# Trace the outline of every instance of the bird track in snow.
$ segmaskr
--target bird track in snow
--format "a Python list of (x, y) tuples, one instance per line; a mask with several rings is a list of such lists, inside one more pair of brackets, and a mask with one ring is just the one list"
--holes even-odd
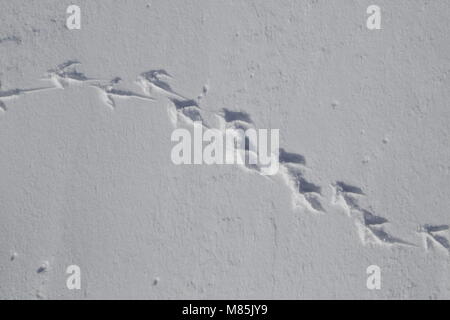
[(71, 85), (81, 85), (85, 83), (91, 83), (101, 81), (100, 79), (88, 78), (84, 73), (77, 71), (77, 66), (81, 64), (78, 60), (69, 60), (60, 64), (53, 69), (48, 70), (45, 76), (42, 80), (50, 80), (55, 87), (63, 89)]
[(44, 91), (54, 89), (54, 87), (41, 87), (22, 89), (18, 88), (6, 90), (2, 90), (2, 85), (0, 81), (0, 108), (3, 112), (7, 112), (7, 107), (5, 103), (5, 101), (16, 99), (20, 96), (28, 93)]
[(423, 234), (424, 245), (427, 250), (434, 249), (442, 250), (449, 254), (450, 252), (450, 244), (449, 240), (450, 236), (450, 227), (447, 225), (431, 225), (427, 224), (419, 227), (419, 233)]
[[(146, 101), (154, 101), (156, 95), (168, 99), (168, 111), (171, 122), (176, 127), (180, 121), (191, 125), (195, 122), (201, 121), (206, 129), (210, 127), (205, 122), (204, 113), (211, 113), (219, 119), (219, 128), (223, 133), (225, 129), (244, 130), (256, 127), (249, 113), (241, 110), (236, 111), (224, 108), (218, 111), (205, 110), (199, 106), (199, 101), (207, 95), (208, 87), (205, 85), (201, 94), (195, 99), (189, 98), (173, 90), (169, 82), (172, 77), (165, 69), (155, 69), (143, 72), (138, 76), (135, 83), (139, 85), (143, 93), (139, 93), (118, 88), (121, 78), (117, 77), (109, 81), (89, 77), (76, 69), (81, 63), (76, 60), (69, 60), (47, 71), (45, 79), (49, 80), (53, 83), (53, 87), (42, 87), (23, 89), (0, 90), (0, 108), (4, 113), (7, 109), (4, 101), (17, 98), (24, 94), (55, 89), (65, 89), (71, 86), (81, 86), (85, 85), (96, 88), (100, 92), (101, 101), (114, 109), (116, 105), (115, 99), (125, 99), (134, 98)], [(380, 245), (389, 247), (398, 245), (415, 247), (416, 245), (392, 235), (387, 230), (387, 226), (391, 225), (387, 219), (361, 207), (360, 200), (367, 197), (362, 188), (340, 181), (330, 184), (332, 191), (332, 197), (327, 201), (330, 205), (343, 209), (356, 225), (357, 232), (363, 244)], [(279, 147), (279, 159), (280, 169), (278, 174), (291, 192), (292, 203), (293, 207), (316, 213), (325, 213), (323, 202), (325, 201), (321, 186), (307, 179), (306, 175), (307, 169), (305, 156)], [(434, 226), (425, 223), (418, 229), (423, 238), (425, 250), (436, 248), (450, 254), (450, 233), (448, 225), (440, 225)], [(257, 165), (243, 165), (245, 169), (252, 172), (261, 173)], [(244, 142), (246, 156), (258, 156), (251, 153), (249, 146), (253, 141)]]
[(121, 99), (135, 98), (143, 100), (154, 101), (155, 99), (150, 96), (133, 92), (134, 91), (120, 89), (115, 87), (121, 80), (121, 78), (117, 77), (106, 84), (96, 83), (88, 85), (95, 88), (100, 92), (101, 96), (101, 100), (109, 106), (114, 109), (116, 106), (115, 99)]

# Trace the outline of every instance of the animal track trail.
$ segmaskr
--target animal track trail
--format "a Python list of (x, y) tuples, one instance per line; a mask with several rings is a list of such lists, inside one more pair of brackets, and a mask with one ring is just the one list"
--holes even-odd
[[(117, 77), (109, 81), (100, 79), (91, 78), (76, 69), (81, 63), (76, 60), (69, 60), (48, 71), (44, 79), (53, 82), (53, 87), (41, 87), (22, 89), (18, 88), (2, 91), (0, 82), (0, 111), (7, 111), (5, 101), (17, 98), (25, 94), (55, 89), (64, 89), (72, 85), (92, 87), (98, 91), (102, 102), (114, 110), (117, 99), (129, 99), (133, 98), (148, 101), (155, 101), (155, 95), (167, 100), (169, 118), (174, 126), (178, 127), (181, 122), (190, 125), (200, 122), (204, 128), (212, 128), (205, 121), (207, 114), (211, 114), (219, 120), (219, 128), (214, 128), (224, 134), (227, 129), (236, 131), (240, 130), (255, 129), (255, 124), (249, 113), (241, 110), (236, 111), (225, 108), (218, 110), (208, 110), (200, 107), (199, 102), (207, 93), (208, 87), (203, 87), (203, 92), (194, 99), (188, 98), (172, 89), (169, 83), (172, 77), (165, 69), (156, 69), (144, 72), (138, 75), (136, 82), (142, 90), (143, 94), (120, 88), (121, 78)], [(331, 199), (327, 199), (327, 205), (341, 208), (355, 224), (362, 243), (386, 246), (416, 246), (410, 243), (392, 235), (388, 231), (388, 227), (393, 225), (386, 218), (377, 215), (360, 205), (361, 199), (368, 199), (362, 188), (342, 181), (337, 181), (330, 184), (332, 191)], [(293, 208), (304, 210), (314, 213), (327, 213), (322, 187), (309, 179), (307, 174), (309, 169), (306, 164), (306, 158), (301, 154), (278, 148), (279, 170), (278, 174), (290, 192)], [(425, 224), (419, 227), (418, 233), (422, 235), (426, 250), (436, 249), (450, 254), (450, 231), (448, 225), (433, 225)], [(256, 142), (246, 136), (244, 141), (239, 141), (236, 146), (245, 155), (245, 159), (257, 158), (258, 154), (253, 152)], [(257, 165), (249, 165), (246, 160), (244, 165), (238, 165), (249, 172), (261, 174), (261, 168)]]
[(60, 64), (53, 69), (48, 70), (46, 74), (42, 80), (50, 80), (55, 87), (62, 89), (66, 88), (71, 85), (82, 85), (86, 83), (91, 83), (95, 82), (102, 81), (101, 79), (89, 78), (84, 73), (77, 71), (77, 66), (82, 64), (77, 60), (69, 60)]
[(370, 211), (361, 207), (359, 203), (362, 197), (367, 197), (361, 188), (341, 181), (338, 181), (332, 185), (333, 190), (332, 203), (344, 209), (347, 214), (347, 216), (353, 220), (356, 226), (358, 234), (363, 244), (373, 244), (391, 246), (395, 245), (414, 246), (415, 245), (392, 235), (386, 231), (386, 227), (391, 224), (386, 218), (376, 215)]
[(350, 194), (361, 195), (365, 195), (361, 188), (344, 183), (346, 182), (339, 181), (335, 183), (340, 192), (344, 194)]
[(224, 108), (223, 108), (221, 113), (220, 114), (220, 115), (226, 123), (233, 125), (241, 124), (245, 124), (247, 126), (254, 126), (254, 124), (249, 114), (245, 112), (241, 111), (234, 111)]
[(337, 206), (341, 208), (346, 212), (347, 216), (351, 217), (351, 210), (355, 209), (358, 210), (360, 209), (359, 200), (362, 196), (365, 196), (361, 188), (350, 185), (341, 181), (338, 181), (330, 185), (333, 191), (331, 200), (331, 204)]
[(149, 95), (139, 93), (129, 90), (118, 88), (118, 86), (122, 81), (121, 77), (116, 77), (109, 81), (95, 78), (91, 78), (76, 69), (82, 64), (77, 60), (68, 60), (47, 71), (47, 73), (42, 80), (49, 80), (53, 83), (54, 88), (65, 89), (71, 86), (82, 86), (86, 85), (94, 88), (99, 92), (100, 100), (109, 107), (113, 109), (116, 107), (116, 99), (126, 99), (133, 98), (150, 101), (154, 101), (155, 99)]
[(172, 77), (168, 72), (163, 69), (154, 69), (142, 73), (138, 76), (137, 80), (137, 84), (141, 86), (142, 89), (147, 95), (160, 94), (170, 99), (174, 99), (179, 101), (192, 100), (178, 93), (173, 90), (168, 82)]
[(283, 148), (279, 148), (279, 155), (280, 171), (284, 181), (291, 191), (292, 205), (294, 208), (305, 209), (314, 213), (325, 213), (326, 211), (322, 203), (323, 199), (322, 191), (322, 187), (310, 181), (305, 176), (306, 168), (306, 159), (303, 155), (296, 153), (287, 151)]
[[(280, 173), (286, 185), (287, 185), (291, 192), (292, 205), (294, 209), (305, 209), (313, 213), (325, 213), (326, 211), (322, 204), (322, 187), (316, 184), (311, 182), (305, 178), (305, 162), (299, 162), (280, 162)], [(300, 161), (300, 158), (296, 159)]]
[(306, 160), (304, 156), (299, 154), (287, 152), (284, 148), (280, 148), (279, 151), (279, 162), (285, 164), (291, 163), (292, 164), (306, 165)]
[[(219, 121), (219, 128), (215, 128), (224, 135), (226, 129), (238, 130), (243, 129), (244, 131), (250, 128), (255, 128), (248, 114), (244, 112), (232, 111), (225, 108), (219, 111), (201, 109), (198, 101), (206, 95), (208, 88), (204, 86), (201, 94), (195, 99), (189, 98), (173, 90), (168, 81), (173, 78), (168, 72), (163, 69), (156, 69), (141, 73), (138, 78), (137, 82), (145, 93), (150, 94), (158, 94), (165, 98), (169, 101), (168, 110), (169, 117), (174, 127), (178, 127), (180, 121), (186, 124), (192, 125), (200, 123), (204, 129), (214, 129), (207, 123), (205, 115), (210, 114), (216, 117)], [(234, 145), (233, 152), (236, 151), (241, 158), (243, 163), (240, 167), (252, 172), (261, 173), (261, 168), (257, 165), (253, 164), (247, 159), (257, 159), (257, 155), (251, 151), (250, 146), (252, 142), (246, 136), (245, 141), (236, 141), (236, 145)]]
[(440, 225), (436, 226), (427, 224), (419, 227), (418, 232), (422, 234), (424, 242), (425, 249), (430, 250), (435, 249), (445, 251), (448, 255), (450, 252), (450, 227), (447, 225)]
[[(388, 246), (407, 246), (416, 247), (416, 245), (390, 234), (386, 229), (390, 223), (386, 218), (376, 215), (360, 206), (360, 199), (366, 196), (362, 188), (337, 180), (332, 186), (334, 190), (332, 204), (339, 204), (347, 209), (348, 216), (352, 218), (355, 224), (362, 243)], [(310, 181), (305, 177), (306, 165), (306, 160), (303, 155), (287, 151), (283, 148), (279, 148), (280, 173), (291, 192), (293, 207), (307, 210), (314, 213), (326, 213), (323, 204), (322, 187)], [(215, 114), (219, 119), (219, 127), (223, 133), (226, 129), (245, 130), (256, 127), (249, 113), (242, 111), (234, 111), (224, 108)], [(182, 112), (187, 108), (192, 108), (196, 111), (195, 116), (188, 117), (192, 122), (203, 120), (200, 113), (205, 110), (200, 109), (197, 102), (192, 99), (177, 100), (169, 97), (178, 112)], [(448, 240), (439, 235), (434, 234), (432, 239), (450, 251), (450, 245)], [(247, 137), (243, 147), (247, 157), (250, 150), (250, 145), (255, 142), (249, 141)], [(246, 168), (259, 173), (261, 169), (257, 166), (250, 167), (246, 166)], [(169, 85), (165, 83), (164, 88), (171, 94), (175, 94)]]
[(2, 112), (6, 112), (7, 111), (7, 107), (5, 103), (5, 101), (16, 99), (20, 96), (25, 94), (32, 93), (54, 89), (53, 87), (42, 87), (23, 89), (18, 88), (7, 90), (2, 90), (2, 84), (0, 81), (0, 108)]
[[(258, 156), (256, 146), (257, 142), (252, 139), (251, 137), (237, 134), (240, 130), (245, 132), (248, 129), (255, 129), (253, 121), (248, 113), (240, 111), (233, 111), (227, 108), (223, 108), (214, 114), (219, 121), (219, 129), (222, 134), (232, 134), (236, 139), (236, 143), (233, 148), (240, 152), (245, 164), (239, 166), (249, 172), (261, 174), (261, 167), (257, 163)], [(244, 136), (244, 140), (240, 140), (242, 136)]]
[(176, 128), (179, 120), (189, 124), (193, 124), (195, 122), (201, 122), (205, 128), (209, 128), (209, 126), (206, 122), (202, 114), (203, 111), (200, 108), (197, 101), (190, 99), (184, 100), (180, 100), (173, 98), (169, 98), (171, 104), (168, 110), (170, 119), (172, 123)]
[(121, 82), (121, 77), (117, 77), (113, 79), (107, 84), (100, 84), (100, 83), (89, 85), (92, 87), (96, 88), (99, 92), (101, 96), (102, 101), (113, 109), (116, 107), (115, 99), (124, 99), (135, 98), (143, 100), (152, 101), (156, 101), (153, 97), (141, 94), (128, 90), (119, 89), (115, 87)]
[(382, 225), (389, 222), (386, 218), (374, 215), (374, 214), (364, 209), (362, 209), (362, 215), (364, 223), (367, 226), (377, 226)]
[[(201, 110), (198, 100), (188, 98), (181, 94), (174, 91), (168, 81), (173, 78), (165, 69), (154, 69), (141, 73), (138, 77), (136, 82), (141, 88), (146, 95), (159, 95), (169, 100), (170, 102), (168, 109), (169, 117), (174, 127), (177, 127), (179, 120), (192, 125), (195, 122), (201, 122), (205, 128), (209, 128), (202, 113), (207, 111)], [(207, 91), (207, 89), (203, 88), (203, 92), (198, 97), (198, 99), (203, 98)]]
[(364, 244), (366, 243), (392, 245), (397, 245), (416, 246), (413, 244), (391, 235), (384, 229), (385, 225), (390, 224), (388, 220), (380, 216), (376, 216), (370, 212), (364, 209), (362, 209), (360, 213), (362, 215), (356, 223), (361, 240)]

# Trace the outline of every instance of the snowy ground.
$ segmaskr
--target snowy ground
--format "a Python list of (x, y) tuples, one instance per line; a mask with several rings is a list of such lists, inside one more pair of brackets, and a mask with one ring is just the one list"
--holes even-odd
[[(450, 299), (450, 145), (450, 2), (446, 0), (375, 0), (382, 11), (382, 30), (366, 29), (367, 8), (373, 1), (357, 0), (278, 0), (262, 1), (242, 0), (14, 1), (0, 0), (0, 275), (0, 299), (152, 298), (299, 299), (331, 298), (372, 299)], [(225, 121), (224, 108), (255, 128), (280, 129), (280, 147), (284, 149), (279, 175), (269, 177), (232, 165), (174, 165), (170, 159), (173, 128), (182, 127), (192, 130), (192, 114), (176, 108), (176, 102), (197, 102), (193, 109), (215, 128)], [(81, 30), (66, 29), (66, 7), (76, 3), (81, 9)], [(368, 290), (366, 268), (374, 264), (381, 268), (382, 289)], [(68, 290), (66, 268), (75, 264), (81, 268), (81, 290)]]

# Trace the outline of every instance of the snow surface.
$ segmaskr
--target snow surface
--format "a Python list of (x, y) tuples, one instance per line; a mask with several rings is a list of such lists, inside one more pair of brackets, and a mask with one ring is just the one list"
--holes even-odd
[[(366, 29), (366, 9), (374, 1), (284, 0), (256, 1), (248, 0), (8, 1), (0, 0), (0, 299), (96, 299), (100, 298), (177, 299), (439, 299), (450, 298), (450, 105), (450, 2), (446, 0), (375, 0), (382, 11), (382, 30)], [(252, 168), (224, 165), (174, 165), (169, 157), (174, 144), (170, 138), (174, 128), (192, 129), (192, 121), (200, 119), (215, 128), (242, 126), (280, 130), (280, 173), (267, 178)], [(74, 3), (81, 7), (81, 30), (66, 29), (66, 7)], [(66, 268), (73, 263), (81, 267), (81, 290), (66, 289)], [(382, 290), (368, 290), (366, 268), (371, 265), (381, 266)]]

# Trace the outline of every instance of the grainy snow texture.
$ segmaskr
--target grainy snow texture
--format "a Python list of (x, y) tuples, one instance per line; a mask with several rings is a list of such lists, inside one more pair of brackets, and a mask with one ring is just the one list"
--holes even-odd
[[(449, 299), (450, 292), (450, 2), (446, 0), (338, 0), (280, 0), (260, 1), (244, 0), (12, 1), (0, 0), (0, 299), (84, 299), (89, 298), (214, 299)], [(171, 134), (175, 128), (193, 129), (193, 122), (202, 120), (205, 128), (253, 128), (280, 129), (280, 172), (274, 176), (263, 176), (257, 167), (230, 165), (175, 165), (171, 160)], [(66, 29), (66, 9), (71, 3), (81, 7), (81, 30)], [(366, 8), (375, 3), (382, 11), (382, 30), (368, 30)], [(77, 264), (81, 270), (81, 290), (68, 290), (66, 267)], [(368, 290), (366, 268), (372, 264), (381, 268), (381, 290)]]

